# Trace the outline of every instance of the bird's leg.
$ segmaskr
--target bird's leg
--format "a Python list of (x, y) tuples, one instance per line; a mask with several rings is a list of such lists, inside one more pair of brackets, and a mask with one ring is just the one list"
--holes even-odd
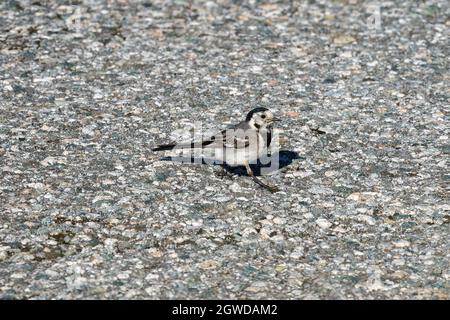
[(271, 186), (264, 183), (259, 179), (255, 176), (254, 176), (253, 172), (250, 167), (248, 161), (245, 161), (244, 164), (247, 171), (247, 174), (252, 178), (254, 182), (272, 192), (276, 192), (280, 189), (274, 186)]

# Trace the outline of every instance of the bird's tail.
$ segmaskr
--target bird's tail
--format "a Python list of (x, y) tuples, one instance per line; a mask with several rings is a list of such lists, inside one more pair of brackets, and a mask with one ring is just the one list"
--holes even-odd
[(171, 150), (177, 145), (173, 144), (169, 144), (165, 145), (161, 145), (151, 149), (153, 151), (160, 151)]

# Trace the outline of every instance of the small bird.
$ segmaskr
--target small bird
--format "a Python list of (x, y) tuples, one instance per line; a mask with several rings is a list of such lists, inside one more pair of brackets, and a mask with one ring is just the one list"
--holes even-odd
[(260, 157), (264, 155), (271, 143), (272, 137), (273, 123), (281, 120), (273, 116), (272, 112), (266, 108), (258, 107), (248, 112), (245, 120), (213, 136), (201, 141), (196, 141), (175, 143), (164, 145), (160, 145), (152, 149), (152, 151), (160, 151), (182, 149), (197, 150), (201, 150), (204, 157), (208, 154), (208, 158), (232, 167), (239, 166), (245, 166), (247, 173), (256, 183), (272, 192), (280, 191), (277, 187), (268, 185), (264, 183), (253, 174), (250, 164), (255, 164)]

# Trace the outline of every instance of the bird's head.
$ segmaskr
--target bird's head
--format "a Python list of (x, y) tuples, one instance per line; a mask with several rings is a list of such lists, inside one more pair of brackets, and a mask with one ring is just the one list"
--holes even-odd
[(260, 107), (259, 107), (252, 110), (247, 114), (246, 119), (246, 120), (249, 124), (251, 126), (258, 130), (263, 129), (265, 129), (271, 125), (276, 121), (280, 121), (280, 119), (276, 118), (270, 110), (266, 108)]

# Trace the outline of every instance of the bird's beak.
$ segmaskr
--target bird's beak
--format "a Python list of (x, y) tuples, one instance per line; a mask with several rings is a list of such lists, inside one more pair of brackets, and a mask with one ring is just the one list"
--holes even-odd
[(279, 118), (274, 118), (276, 117), (272, 118), (272, 121), (275, 122), (281, 121), (281, 119)]

